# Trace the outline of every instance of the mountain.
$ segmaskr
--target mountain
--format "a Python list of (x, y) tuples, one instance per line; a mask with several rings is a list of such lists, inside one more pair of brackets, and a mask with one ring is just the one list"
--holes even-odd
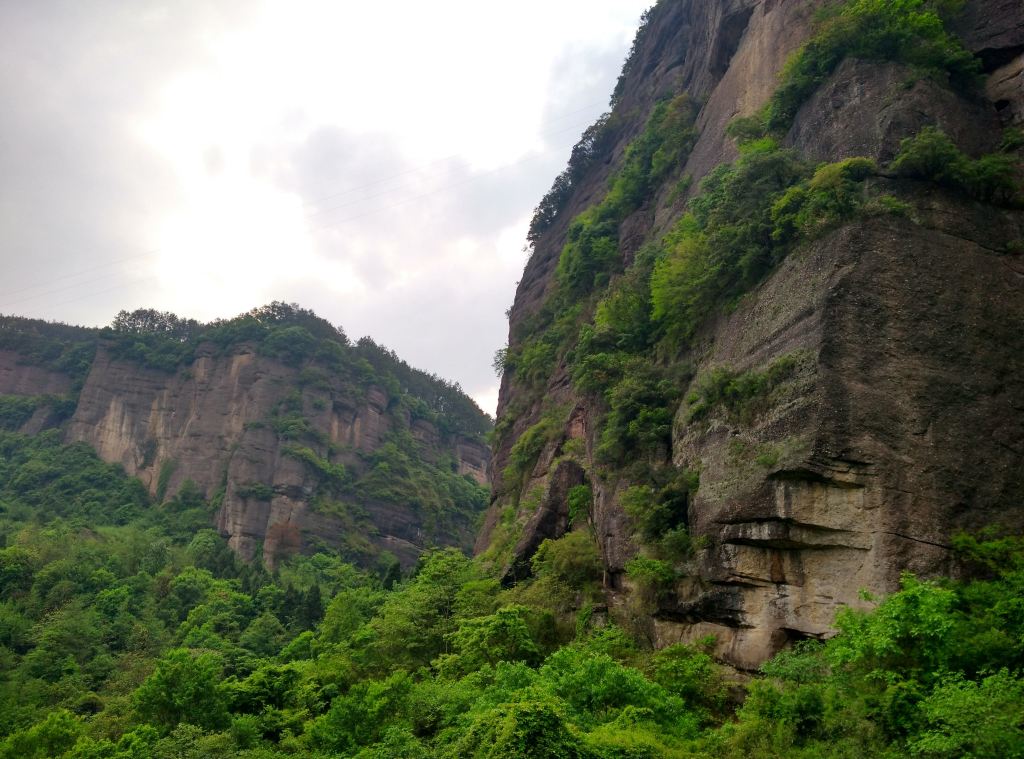
[(753, 669), (790, 642), (832, 636), (837, 610), (869, 606), (860, 593), (895, 592), (905, 571), (932, 578), (957, 571), (950, 551), (956, 534), (998, 525), (1019, 533), (1024, 524), (1024, 222), (1021, 159), (1024, 135), (1024, 4), (1005, 0), (969, 0), (966, 4), (861, 0), (839, 4), (790, 0), (662, 0), (647, 13), (613, 96), (613, 109), (586, 133), (532, 219), (532, 251), (511, 309), (508, 347), (497, 355), (503, 374), (495, 436), (493, 498), (476, 551), (511, 584), (531, 576), (538, 546), (577, 533), (593, 537), (600, 552), (606, 612), (657, 647), (715, 636), (715, 655), (739, 668)]
[(311, 312), (290, 304), (274, 303), (233, 319), (205, 324), (150, 310), (119, 314), (110, 329), (94, 330), (10, 317), (0, 320), (0, 427), (32, 434), (57, 425), (66, 443), (87, 443), (106, 461), (120, 464), (161, 503), (191, 489), (212, 503), (217, 528), (242, 560), (260, 558), (272, 569), (287, 555), (323, 548), (339, 550), (347, 558), (367, 565), (385, 551), (409, 567), (427, 546), (471, 546), (478, 516), (486, 501), (489, 419), (457, 386), (410, 367), (390, 351), (365, 338), (353, 345), (345, 334)]
[[(149, 310), (119, 314), (110, 328), (93, 331), (11, 317), (0, 328), (0, 759), (281, 759), (299, 756), (371, 759), (796, 759), (856, 757), (1024, 757), (1024, 390), (1021, 323), (1024, 312), (1024, 7), (1016, 0), (661, 0), (645, 16), (606, 116), (585, 133), (530, 224), (531, 255), (510, 316), (510, 342), (495, 358), (504, 375), (495, 427), (455, 386), (415, 370), (367, 339), (356, 343), (310, 312), (278, 302), (212, 325)], [(485, 469), (494, 485), (473, 559), (463, 549), (486, 503)]]

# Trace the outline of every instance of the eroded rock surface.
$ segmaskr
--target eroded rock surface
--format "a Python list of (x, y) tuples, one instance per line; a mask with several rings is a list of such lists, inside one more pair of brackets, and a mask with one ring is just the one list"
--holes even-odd
[[(138, 476), (158, 500), (173, 498), (188, 481), (219, 506), (215, 524), (234, 550), (247, 561), (260, 557), (272, 567), (284, 556), (324, 546), (341, 550), (348, 558), (368, 561), (385, 549), (409, 567), (425, 548), (438, 545), (472, 546), (476, 515), (459, 509), (436, 509), (390, 494), (380, 482), (374, 489), (356, 486), (376, 464), (375, 454), (386, 444), (395, 445), (424, 465), (485, 485), (490, 454), (482, 439), (440, 432), (428, 419), (411, 418), (409, 410), (382, 386), (360, 386), (320, 371), (313, 382), (303, 376), (302, 369), (260, 354), (253, 345), (240, 344), (223, 351), (212, 344), (200, 344), (191, 363), (170, 374), (115, 357), (101, 342), (65, 430), (66, 441), (89, 443), (105, 461), (120, 463), (130, 475)], [(28, 364), (16, 353), (0, 352), (0, 395), (65, 395), (72, 391), (72, 380), (63, 374)], [(318, 461), (344, 471), (348, 485), (325, 492), (323, 472), (293, 452), (302, 448)], [(47, 409), (40, 409), (22, 430), (35, 433), (47, 425)], [(302, 420), (297, 434), (284, 432), (277, 423), (283, 413)]]
[[(860, 604), (859, 591), (890, 592), (905, 570), (929, 577), (953, 571), (948, 543), (955, 531), (997, 524), (1024, 530), (1024, 270), (1017, 241), (1024, 241), (1024, 213), (983, 205), (928, 183), (877, 178), (878, 189), (907, 200), (908, 215), (857, 220), (798, 249), (736, 307), (703, 327), (689, 356), (692, 378), (719, 366), (735, 371), (761, 370), (786, 356), (796, 367), (765, 409), (742, 421), (718, 409), (692, 422), (685, 400), (676, 413), (670, 458), (679, 467), (700, 471), (700, 487), (688, 505), (688, 530), (703, 543), (671, 594), (653, 612), (648, 630), (656, 646), (715, 634), (719, 656), (738, 667), (754, 668), (791, 640), (827, 636), (839, 606)], [(723, 130), (733, 116), (751, 114), (770, 97), (785, 59), (807, 39), (817, 3), (794, 0), (678, 2), (659, 3), (625, 83), (618, 109), (626, 121), (613, 148), (579, 186), (555, 224), (536, 243), (510, 315), (511, 345), (527, 337), (530, 320), (550, 294), (569, 219), (602, 198), (607, 182), (658, 96), (683, 89), (702, 105), (696, 122), (701, 134), (680, 174), (693, 180), (682, 197), (667, 186), (620, 227), (623, 261), (674, 223), (708, 171), (738, 154)], [(998, 150), (1004, 128), (1021, 122), (1024, 98), (1021, 76), (1024, 6), (999, 0), (970, 0), (957, 31), (984, 63), (986, 97), (967, 96), (917, 76), (900, 64), (846, 60), (801, 108), (784, 143), (812, 160), (835, 161), (858, 155), (890, 162), (904, 138), (937, 124), (970, 156)], [(632, 589), (623, 568), (638, 552), (620, 497), (629, 480), (599, 475), (594, 456), (603, 411), (574, 390), (562, 364), (546, 382), (544, 401), (572, 411), (564, 433), (551, 437), (522, 490), (543, 496), (510, 501), (502, 475), (515, 440), (541, 417), (542, 405), (510, 376), (503, 378), (498, 422), (512, 427), (494, 454), (495, 503), (476, 547), (483, 552), (512, 507), (524, 531), (514, 546), (511, 567), (522, 567), (542, 538), (563, 534), (563, 512), (552, 498), (568, 457), (581, 463), (580, 477), (594, 487), (590, 524), (604, 557), (610, 608), (629, 603)]]

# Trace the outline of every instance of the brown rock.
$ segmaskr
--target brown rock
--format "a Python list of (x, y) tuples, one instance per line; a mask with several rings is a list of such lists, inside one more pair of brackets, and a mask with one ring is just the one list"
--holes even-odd
[[(854, 222), (796, 250), (730, 313), (705, 324), (687, 360), (697, 377), (718, 365), (737, 371), (763, 368), (782, 356), (793, 356), (795, 369), (761, 412), (741, 423), (718, 410), (691, 424), (684, 402), (674, 424), (672, 458), (677, 465), (701, 470), (700, 488), (689, 505), (689, 531), (707, 542), (646, 628), (656, 646), (716, 634), (718, 656), (740, 668), (753, 668), (793, 639), (829, 636), (838, 607), (862, 604), (858, 591), (891, 592), (905, 570), (929, 577), (953, 571), (948, 543), (954, 531), (996, 523), (1024, 530), (1024, 348), (1020, 329), (1024, 312), (1024, 264), (1011, 252), (1024, 241), (1024, 213), (984, 206), (926, 183), (873, 179), (911, 205), (909, 217), (877, 217)], [(702, 132), (684, 168), (670, 178), (651, 206), (639, 210), (620, 227), (620, 248), (628, 265), (634, 251), (667, 229), (684, 209), (668, 190), (684, 175), (692, 176), (691, 196), (705, 174), (737, 153), (723, 131), (732, 117), (754, 113), (773, 94), (783, 62), (807, 39), (817, 3), (792, 0), (677, 2), (657, 4), (617, 106), (618, 142), (579, 184), (566, 209), (536, 244), (509, 317), (512, 346), (529, 336), (529, 320), (549, 295), (569, 219), (602, 198), (609, 178), (658, 97), (682, 88), (702, 104), (697, 123)], [(1014, 0), (972, 0), (957, 26), (967, 45), (984, 59), (987, 99), (959, 95), (896, 64), (847, 60), (800, 109), (785, 143), (815, 161), (867, 156), (884, 163), (894, 156), (902, 139), (936, 123), (972, 156), (997, 149), (1003, 126), (1020, 121), (1024, 106), (1020, 57), (1024, 52), (1024, 5)], [(595, 477), (593, 458), (603, 409), (574, 392), (564, 366), (557, 366), (539, 400), (506, 375), (499, 400), (499, 426), (512, 416), (511, 429), (494, 452), (493, 472), (502, 472), (514, 441), (552, 406), (573, 408), (564, 434), (546, 447), (526, 487), (544, 494), (533, 512), (519, 515), (525, 528), (514, 550), (513, 566), (524, 567), (541, 539), (564, 533), (563, 471), (552, 464), (566, 437), (586, 439), (581, 471), (595, 490), (591, 521), (608, 573), (608, 605), (614, 615), (633, 592), (622, 568), (638, 552), (620, 502), (626, 479)], [(494, 500), (476, 550), (482, 551), (510, 497), (496, 475)]]

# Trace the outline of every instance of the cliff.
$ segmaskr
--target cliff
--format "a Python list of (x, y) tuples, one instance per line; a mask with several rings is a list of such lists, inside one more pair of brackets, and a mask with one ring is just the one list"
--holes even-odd
[(458, 388), (404, 365), (397, 357), (366, 340), (354, 345), (309, 313), (286, 306), (283, 314), (264, 309), (187, 337), (152, 334), (150, 324), (136, 332), (88, 331), (52, 334), (52, 326), (18, 320), (5, 323), (4, 350), (0, 350), (0, 395), (14, 411), (5, 426), (27, 432), (62, 424), (67, 442), (84, 442), (140, 480), (161, 503), (195, 486), (216, 510), (210, 517), (234, 550), (248, 561), (260, 557), (271, 567), (290, 554), (326, 546), (365, 564), (387, 550), (408, 567), (425, 548), (435, 545), (471, 546), (484, 494), (489, 453), (482, 437), (490, 422)]
[[(1020, 126), (1024, 121), (1024, 6), (1016, 2), (973, 0), (942, 24), (926, 2), (907, 12), (928, 18), (931, 38), (869, 47), (865, 39), (904, 22), (893, 7), (871, 2), (832, 4), (794, 0), (662, 0), (647, 15), (616, 90), (612, 112), (588, 133), (533, 221), (531, 253), (513, 305), (496, 429), (492, 504), (476, 549), (512, 582), (530, 573), (529, 559), (541, 542), (575, 530), (590, 531), (602, 551), (609, 613), (661, 645), (714, 635), (721, 659), (751, 669), (792, 640), (828, 636), (838, 607), (862, 604), (858, 591), (890, 593), (906, 570), (928, 577), (957, 571), (949, 549), (955, 532), (995, 525), (1024, 528), (1024, 381), (1020, 325), (1024, 307), (1024, 214), (1020, 209)], [(981, 167), (999, 164), (999, 187), (981, 180)]]

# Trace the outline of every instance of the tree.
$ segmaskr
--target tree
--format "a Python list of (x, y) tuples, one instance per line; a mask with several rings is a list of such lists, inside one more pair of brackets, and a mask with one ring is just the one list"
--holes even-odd
[(226, 699), (221, 686), (222, 667), (219, 657), (211, 653), (195, 654), (187, 649), (170, 650), (158, 663), (156, 669), (135, 692), (135, 709), (142, 720), (168, 732), (181, 723), (191, 724), (208, 729), (219, 729), (227, 723)]
[(466, 673), (476, 671), (486, 664), (494, 665), (501, 661), (513, 662), (522, 661), (532, 665), (540, 660), (540, 652), (532, 637), (526, 618), (529, 610), (522, 606), (507, 606), (488, 616), (465, 620), (451, 637), (458, 654), (457, 663)]

